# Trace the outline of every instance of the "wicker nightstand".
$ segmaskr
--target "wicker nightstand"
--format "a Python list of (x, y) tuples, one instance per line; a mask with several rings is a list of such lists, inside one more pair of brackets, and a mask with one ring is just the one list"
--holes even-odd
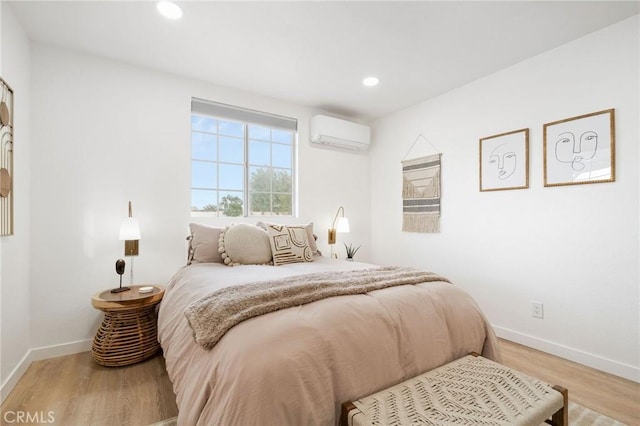
[(139, 289), (146, 286), (130, 286), (131, 290), (119, 293), (112, 293), (108, 290), (95, 294), (92, 298), (92, 305), (105, 313), (105, 317), (93, 340), (92, 355), (96, 362), (105, 366), (122, 366), (140, 362), (154, 355), (160, 348), (157, 338), (157, 328), (156, 305), (162, 300), (164, 293), (164, 287), (155, 285), (153, 291), (146, 293), (140, 293)]

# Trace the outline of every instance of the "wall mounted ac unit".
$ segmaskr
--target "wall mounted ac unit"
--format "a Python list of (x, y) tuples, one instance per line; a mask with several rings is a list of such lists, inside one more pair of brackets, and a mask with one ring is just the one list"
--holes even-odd
[(323, 115), (316, 115), (311, 118), (310, 127), (310, 139), (312, 143), (322, 144), (339, 148), (353, 150), (364, 150), (368, 148), (370, 143), (370, 128), (367, 126)]

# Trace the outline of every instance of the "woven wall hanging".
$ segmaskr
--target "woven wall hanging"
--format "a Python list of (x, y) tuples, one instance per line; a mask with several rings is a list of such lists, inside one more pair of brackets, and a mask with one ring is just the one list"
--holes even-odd
[[(403, 188), (402, 187), (403, 215), (402, 231), (407, 232), (430, 233), (438, 233), (440, 229), (441, 169), (441, 152), (437, 154), (402, 160)], [(423, 135), (419, 135), (410, 148), (405, 157), (409, 154), (417, 142), (422, 139), (435, 148)]]

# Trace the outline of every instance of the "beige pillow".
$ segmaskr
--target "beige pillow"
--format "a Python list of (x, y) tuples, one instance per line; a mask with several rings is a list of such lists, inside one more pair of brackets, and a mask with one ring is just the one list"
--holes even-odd
[(248, 264), (269, 264), (272, 260), (271, 248), (267, 232), (263, 229), (253, 225), (242, 223), (228, 226), (221, 232), (218, 251), (222, 258), (224, 263), (230, 266)]
[[(321, 254), (317, 247), (316, 241), (316, 237), (314, 233), (313, 226), (313, 221), (305, 225), (302, 224), (288, 225), (285, 226), (292, 227), (300, 227), (305, 228), (307, 235), (307, 240), (310, 247), (313, 255), (321, 255)], [(256, 225), (266, 230), (269, 225), (283, 226), (281, 225), (272, 223), (258, 222)]]
[(308, 242), (307, 229), (302, 226), (290, 226), (269, 224), (266, 231), (269, 237), (269, 241), (273, 257), (273, 262), (275, 266), (291, 263), (309, 262), (313, 261), (313, 254)]
[(223, 228), (194, 223), (190, 223), (189, 226), (191, 235), (190, 238), (188, 260), (187, 264), (196, 263), (223, 263), (223, 259), (218, 251), (219, 241), (220, 234)]

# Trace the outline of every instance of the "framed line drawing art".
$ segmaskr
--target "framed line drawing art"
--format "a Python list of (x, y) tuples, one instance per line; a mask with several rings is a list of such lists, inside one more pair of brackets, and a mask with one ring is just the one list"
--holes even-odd
[(611, 182), (615, 182), (615, 125), (614, 108), (544, 124), (543, 130), (544, 140), (544, 187), (568, 185)]
[(529, 185), (529, 129), (526, 128), (479, 139), (480, 187), (480, 192), (516, 189), (526, 189)]

